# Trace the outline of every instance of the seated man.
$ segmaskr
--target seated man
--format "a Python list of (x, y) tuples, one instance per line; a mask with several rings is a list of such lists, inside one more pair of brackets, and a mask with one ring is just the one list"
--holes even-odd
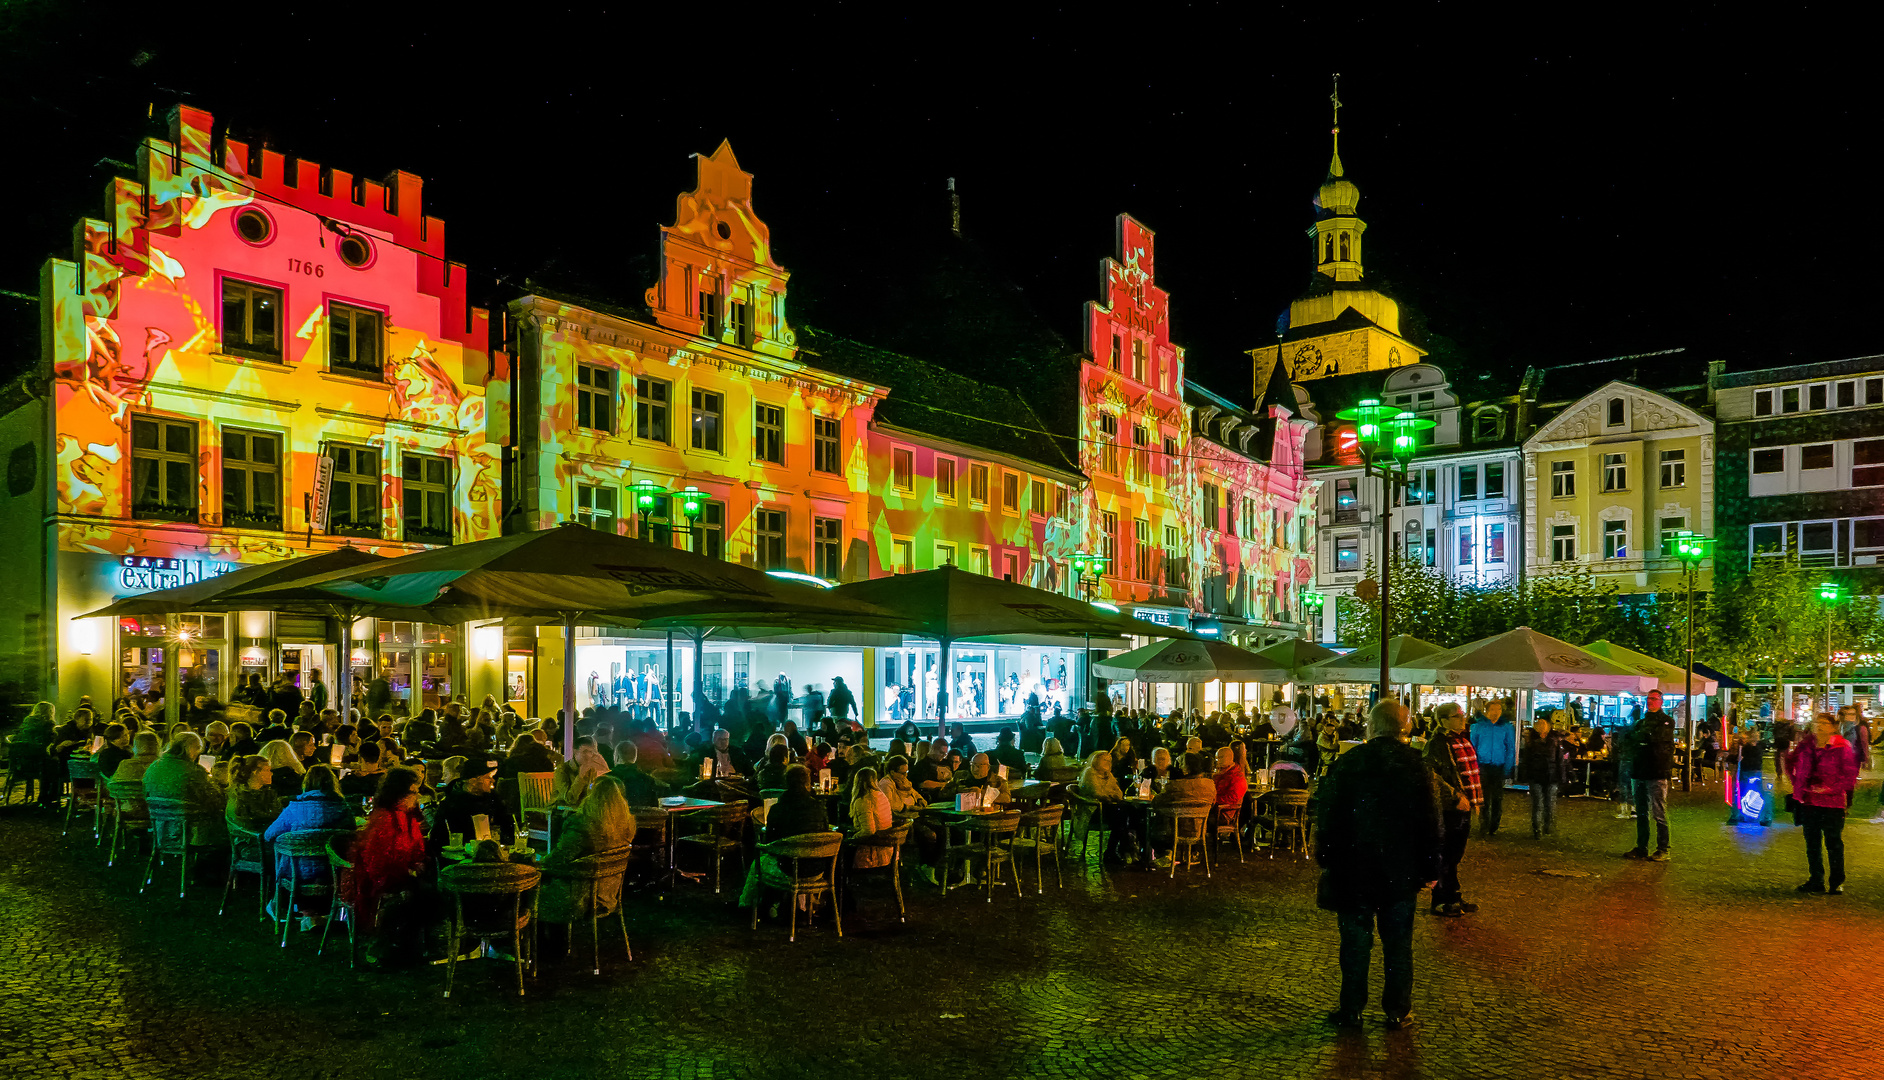
[(1011, 801), (1008, 782), (1002, 779), (993, 769), (990, 755), (982, 753), (975, 755), (970, 761), (968, 768), (953, 776), (950, 783), (944, 790), (945, 795), (951, 797), (962, 792), (993, 788), (997, 790), (996, 804), (1005, 804)]
[(911, 782), (918, 792), (927, 797), (939, 797), (951, 779), (951, 771), (944, 763), (948, 749), (944, 740), (938, 739), (929, 745), (928, 754), (919, 761), (912, 763), (909, 775)]
[(157, 760), (162, 745), (159, 735), (153, 730), (146, 729), (137, 733), (131, 740), (132, 756), (120, 761), (107, 779), (119, 782), (141, 782), (149, 766)]
[(1233, 811), (1240, 809), (1247, 793), (1248, 779), (1244, 769), (1236, 762), (1233, 748), (1225, 745), (1216, 752), (1216, 769), (1212, 776), (1215, 792), (1215, 801), (1217, 805)]
[(614, 744), (616, 762), (609, 774), (622, 783), (629, 806), (653, 806), (665, 791), (666, 787), (639, 767), (639, 745), (633, 741), (623, 741)]
[(710, 748), (703, 753), (702, 760), (711, 761), (712, 775), (717, 778), (733, 779), (750, 777), (753, 772), (751, 760), (743, 750), (732, 746), (730, 732), (723, 728), (715, 730)]
[(382, 748), (377, 742), (363, 742), (359, 748), (356, 759), (347, 775), (339, 780), (339, 795), (348, 798), (371, 797), (376, 793), (385, 771), (381, 764)]
[(1011, 779), (1019, 779), (1026, 774), (1026, 757), (1016, 744), (1016, 733), (1011, 729), (1004, 728), (997, 735), (997, 745), (990, 755), (994, 763), (1005, 766)]
[(499, 768), (498, 775), (500, 779), (514, 778), (520, 773), (544, 773), (553, 772), (557, 763), (552, 757), (547, 746), (534, 738), (527, 732), (516, 737)]
[(790, 764), (789, 757), (789, 748), (782, 736), (775, 736), (777, 741), (771, 742), (766, 751), (766, 763), (760, 766), (756, 775), (756, 786), (760, 792), (783, 790), (785, 773)]
[(1192, 736), (1186, 742), (1181, 768), (1185, 777), (1190, 778), (1208, 777), (1212, 774), (1211, 759), (1204, 749), (1203, 741), (1200, 737)]
[(181, 801), (189, 812), (203, 814), (202, 820), (191, 829), (190, 844), (222, 844), (228, 842), (224, 820), (225, 796), (198, 761), (203, 745), (201, 738), (191, 731), (178, 734), (159, 758), (145, 769), (142, 777), (146, 799), (168, 799)]
[(475, 836), (473, 815), (487, 815), (490, 834), (507, 844), (513, 842), (516, 832), (516, 823), (507, 805), (495, 792), (495, 775), (500, 762), (487, 754), (464, 759), (456, 779), (447, 784), (435, 815), (433, 829), (428, 841), (428, 851), (435, 856), (445, 847), (451, 834), (460, 834), (469, 839)]

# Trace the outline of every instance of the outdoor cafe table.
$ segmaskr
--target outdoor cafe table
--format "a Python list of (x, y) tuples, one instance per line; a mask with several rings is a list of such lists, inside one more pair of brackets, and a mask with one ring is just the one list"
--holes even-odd
[(676, 815), (696, 812), (707, 808), (725, 805), (724, 803), (691, 797), (675, 797), (676, 802), (664, 799), (657, 802), (655, 808), (663, 812), (667, 817), (666, 838), (669, 860), (668, 872), (667, 876), (670, 881), (677, 872), (676, 855), (676, 830), (673, 819)]
[(1009, 789), (1010, 799), (1016, 803), (1036, 804), (1045, 800), (1049, 795), (1053, 785), (1045, 781), (1035, 781), (1017, 785)]
[(989, 810), (959, 811), (951, 807), (937, 804), (924, 807), (919, 814), (939, 825), (942, 836), (942, 870), (940, 876), (942, 892), (945, 897), (948, 891), (949, 867), (948, 853), (951, 843), (952, 828), (962, 828), (966, 831), (973, 831), (978, 824), (978, 819), (1001, 816), (1005, 811), (999, 808)]

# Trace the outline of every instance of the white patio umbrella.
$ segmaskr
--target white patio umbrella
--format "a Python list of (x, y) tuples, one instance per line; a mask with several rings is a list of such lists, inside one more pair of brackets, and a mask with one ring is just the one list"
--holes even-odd
[[(1316, 662), (1308, 669), (1312, 679), (1325, 681), (1373, 682), (1379, 678), (1381, 646), (1376, 642), (1346, 654)], [(1388, 642), (1389, 677), (1397, 683), (1415, 682), (1409, 673), (1423, 658), (1445, 651), (1442, 646), (1408, 635), (1394, 635)]]
[[(1653, 676), (1659, 680), (1658, 688), (1665, 694), (1686, 694), (1689, 685), (1687, 672), (1681, 667), (1667, 663), (1648, 655), (1603, 639), (1583, 647), (1587, 651), (1621, 665), (1633, 668), (1642, 674)], [(1695, 671), (1693, 675), (1692, 684), (1694, 692), (1709, 696), (1718, 690), (1718, 682)]]
[(1658, 685), (1659, 679), (1593, 654), (1577, 646), (1524, 627), (1415, 660), (1404, 668), (1414, 682), (1435, 685), (1489, 686), (1510, 689), (1596, 693), (1644, 693)]
[(1313, 665), (1339, 657), (1335, 651), (1301, 638), (1289, 638), (1256, 651), (1257, 655), (1282, 667), (1288, 674), (1282, 681), (1312, 683), (1316, 675)]
[(1290, 681), (1291, 672), (1286, 668), (1257, 654), (1222, 641), (1168, 639), (1095, 663), (1092, 669), (1102, 677), (1154, 682), (1204, 683), (1218, 680), (1278, 682)]

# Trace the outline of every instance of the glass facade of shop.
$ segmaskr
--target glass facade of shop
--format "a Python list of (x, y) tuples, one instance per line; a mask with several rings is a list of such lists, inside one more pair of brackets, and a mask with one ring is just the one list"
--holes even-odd
[[(1086, 699), (1081, 689), (1086, 673), (1079, 647), (1002, 645), (957, 642), (950, 649), (948, 719), (967, 721), (1018, 718), (1025, 712), (1030, 694), (1039, 696), (1044, 716), (1076, 710)], [(942, 681), (939, 645), (933, 641), (908, 639), (902, 646), (877, 650), (876, 723), (899, 724), (906, 720), (936, 720)]]

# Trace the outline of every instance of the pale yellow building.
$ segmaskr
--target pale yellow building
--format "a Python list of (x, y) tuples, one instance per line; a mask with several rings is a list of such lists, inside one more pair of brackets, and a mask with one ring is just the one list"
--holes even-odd
[(1277, 343), (1250, 350), (1253, 366), (1253, 396), (1260, 399), (1275, 365), (1285, 362), (1290, 380), (1300, 382), (1330, 376), (1383, 370), (1417, 362), (1427, 353), (1401, 335), (1399, 303), (1373, 287), (1364, 272), (1363, 249), (1366, 223), (1357, 216), (1358, 188), (1347, 178), (1339, 153), (1338, 94), (1335, 98), (1334, 150), (1328, 173), (1316, 196), (1317, 220), (1308, 230), (1315, 270), (1306, 291), (1291, 303), (1286, 327), (1279, 327)]
[[(1713, 535), (1714, 425), (1708, 416), (1665, 395), (1617, 379), (1587, 394), (1544, 423), (1524, 443), (1527, 576), (1581, 564), (1614, 581), (1620, 594), (1678, 592), (1685, 588), (1681, 563), (1663, 553), (1665, 539), (1682, 529)], [(1702, 591), (1711, 586), (1712, 561), (1703, 562), (1695, 586)]]

